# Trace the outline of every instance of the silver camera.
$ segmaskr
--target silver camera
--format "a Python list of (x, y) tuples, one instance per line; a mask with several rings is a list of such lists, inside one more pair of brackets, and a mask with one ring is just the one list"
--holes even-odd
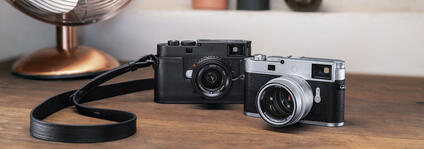
[(259, 117), (272, 126), (277, 127), (281, 127), (293, 124), (298, 122), (324, 126), (344, 126), (344, 108), (345, 86), (345, 62), (341, 60), (304, 57), (297, 58), (274, 56), (267, 56), (259, 54), (245, 59), (246, 82), (244, 110), (245, 115)]

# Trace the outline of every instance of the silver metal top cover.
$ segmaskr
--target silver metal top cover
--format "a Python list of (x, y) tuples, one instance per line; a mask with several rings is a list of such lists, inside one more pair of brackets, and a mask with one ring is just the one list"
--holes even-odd
[[(247, 73), (254, 73), (276, 75), (281, 75), (286, 74), (299, 76), (306, 80), (310, 80), (326, 82), (334, 82), (337, 80), (345, 80), (345, 63), (343, 60), (333, 59), (318, 58), (306, 57), (295, 58), (287, 57), (283, 57), (269, 56), (263, 61), (254, 60), (258, 58), (254, 57), (245, 58), (245, 69)], [(312, 64), (331, 65), (331, 80), (312, 78)], [(268, 65), (274, 65), (276, 70), (268, 70)], [(279, 61), (275, 61), (278, 57)], [(281, 62), (284, 61), (284, 63)]]

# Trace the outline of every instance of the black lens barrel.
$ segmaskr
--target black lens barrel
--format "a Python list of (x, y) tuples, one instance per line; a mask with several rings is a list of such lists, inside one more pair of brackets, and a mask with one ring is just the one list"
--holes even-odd
[(206, 99), (218, 99), (222, 97), (228, 93), (231, 87), (231, 83), (232, 76), (229, 68), (223, 59), (219, 57), (213, 56), (205, 56), (198, 61), (194, 70), (193, 71), (193, 77), (191, 81), (194, 89), (199, 94)]

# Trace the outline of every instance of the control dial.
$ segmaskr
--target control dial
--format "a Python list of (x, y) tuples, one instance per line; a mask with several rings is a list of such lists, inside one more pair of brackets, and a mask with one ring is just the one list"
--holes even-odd
[(168, 40), (168, 46), (179, 46), (180, 44), (181, 43), (177, 40)]

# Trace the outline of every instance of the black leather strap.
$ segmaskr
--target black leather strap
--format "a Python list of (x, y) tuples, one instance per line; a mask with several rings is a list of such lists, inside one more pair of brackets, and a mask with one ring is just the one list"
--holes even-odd
[[(133, 135), (136, 131), (136, 115), (128, 112), (116, 110), (93, 108), (81, 105), (81, 103), (89, 102), (144, 90), (149, 90), (154, 88), (154, 79), (146, 79), (131, 81), (108, 85), (100, 86), (103, 83), (124, 73), (135, 70), (142, 67), (146, 67), (157, 63), (157, 58), (153, 55), (148, 55), (136, 61), (134, 61), (104, 73), (96, 77), (90, 81), (80, 89), (66, 92), (55, 96), (48, 99), (33, 109), (30, 115), (30, 133), (33, 137), (50, 141), (81, 143), (89, 143), (109, 141), (125, 138)], [(50, 123), (41, 120), (60, 110), (74, 105), (80, 114), (88, 116), (117, 122), (112, 124), (96, 125), (70, 125)]]

